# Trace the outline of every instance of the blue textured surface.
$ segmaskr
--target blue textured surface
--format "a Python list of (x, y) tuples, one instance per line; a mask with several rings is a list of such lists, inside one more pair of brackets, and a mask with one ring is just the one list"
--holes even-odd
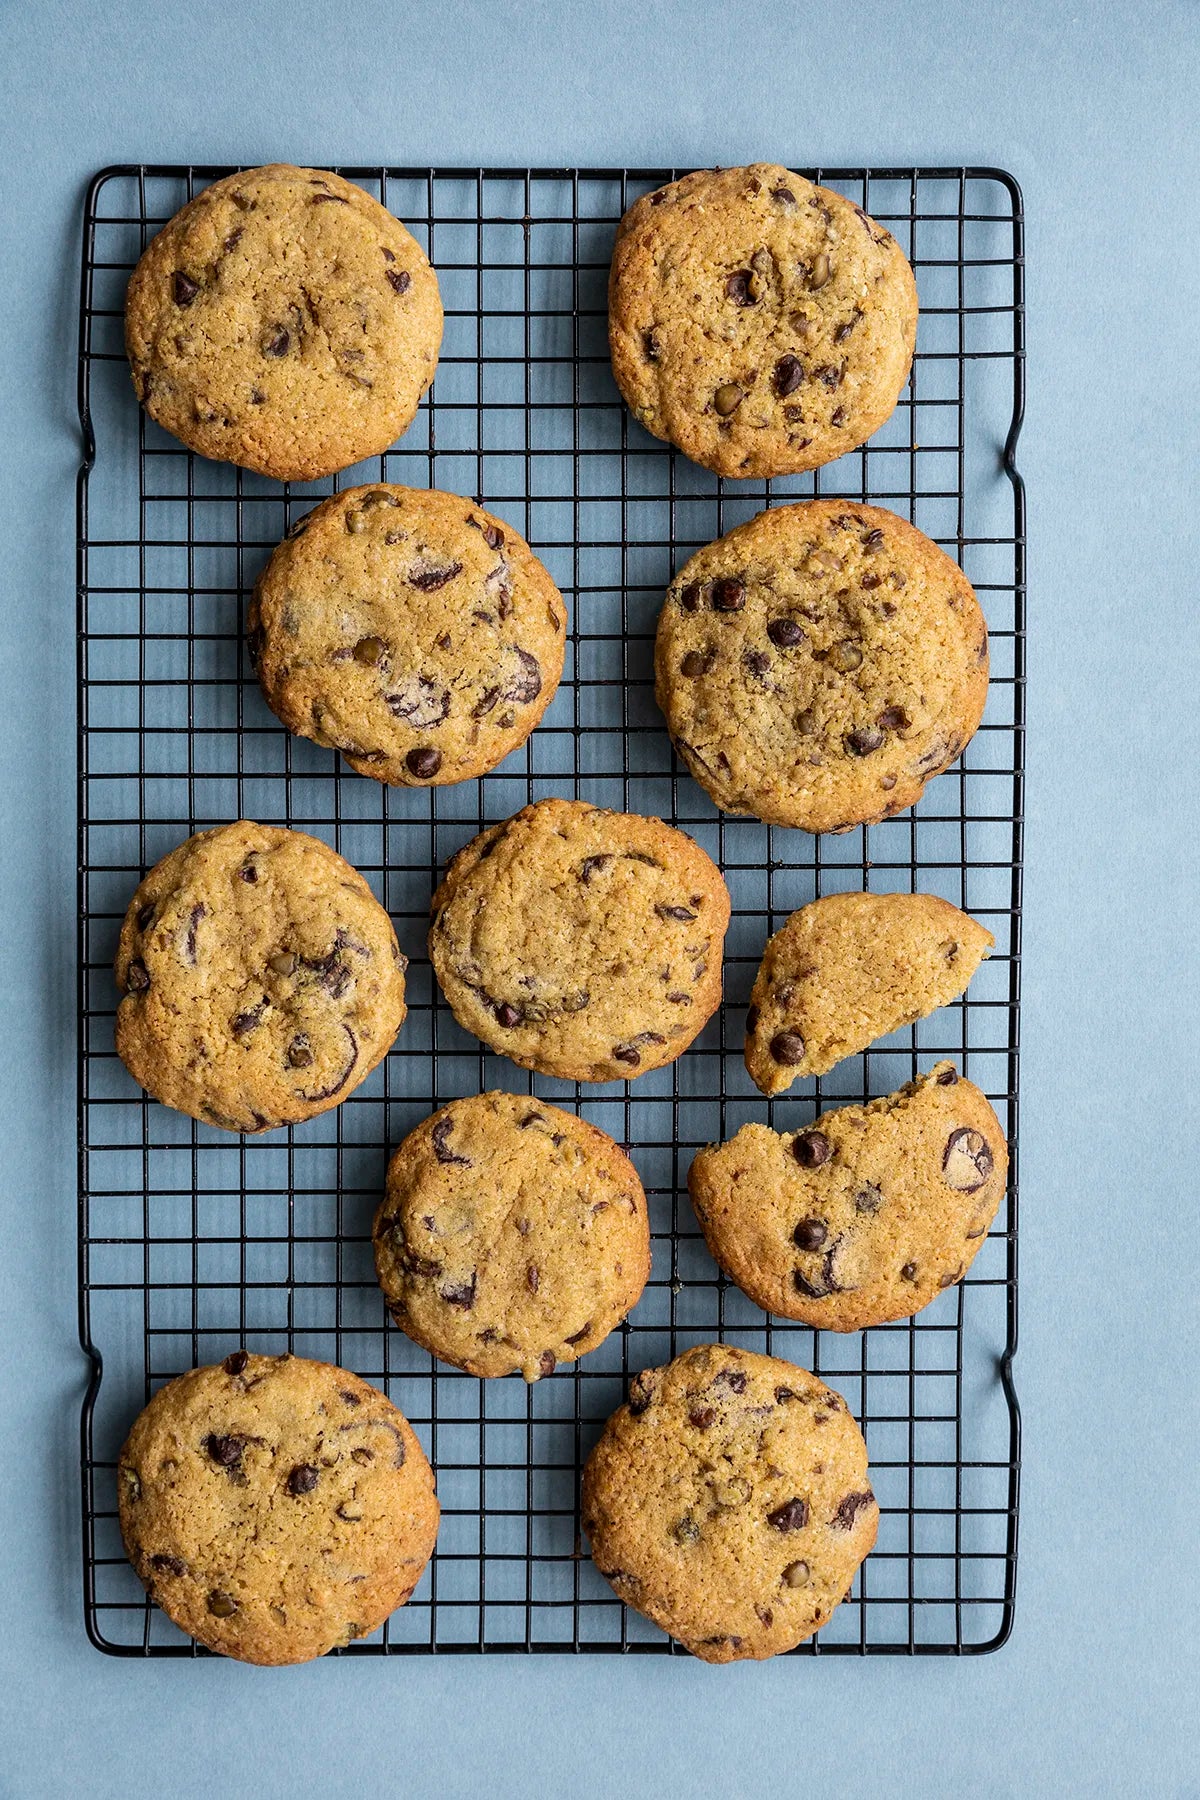
[[(412, 1794), (1085, 1794), (1199, 1793), (1194, 1684), (1197, 1600), (1194, 1484), (1197, 1255), (1190, 1232), (1195, 1134), (1187, 915), (1196, 890), (1195, 466), (1197, 265), (1188, 222), (1197, 171), (1195, 9), (972, 5), (798, 7), (689, 5), (368, 5), (166, 9), (134, 1), (107, 23), (84, 4), (9, 11), (4, 20), (0, 410), (3, 773), (4, 991), (20, 1003), (4, 1084), (0, 1584), (4, 1599), (1, 1792), (24, 1795), (357, 1793), (366, 1784)], [(1002, 163), (1024, 183), (1029, 221), (1030, 407), (1020, 460), (1031, 488), (1030, 702), (1020, 1385), (1027, 1423), (1019, 1622), (1007, 1649), (976, 1663), (782, 1663), (717, 1670), (677, 1661), (344, 1662), (270, 1674), (216, 1663), (145, 1666), (104, 1661), (87, 1647), (80, 1624), (75, 1430), (83, 1366), (74, 1343), (73, 919), (73, 539), (75, 268), (79, 205), (86, 175), (110, 160), (267, 160), (685, 164), (748, 159)]]

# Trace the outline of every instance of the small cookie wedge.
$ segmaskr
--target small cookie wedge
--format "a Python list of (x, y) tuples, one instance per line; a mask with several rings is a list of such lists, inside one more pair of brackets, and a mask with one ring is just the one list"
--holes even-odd
[(965, 1275), (986, 1236), (1005, 1192), (1009, 1156), (1001, 1125), (984, 1094), (945, 1061), (889, 1097), (825, 1113), (803, 1131), (780, 1134), (757, 1122), (744, 1125), (731, 1141), (700, 1151), (689, 1170), (689, 1191), (709, 1250), (733, 1281), (765, 1311), (843, 1333), (914, 1315)]
[(745, 1064), (757, 1087), (769, 1097), (783, 1092), (800, 1076), (820, 1075), (882, 1037), (925, 1016), (960, 996), (995, 942), (985, 927), (940, 897), (923, 894), (873, 894), (854, 892), (828, 895), (797, 910), (769, 940), (753, 988), (746, 1021)]

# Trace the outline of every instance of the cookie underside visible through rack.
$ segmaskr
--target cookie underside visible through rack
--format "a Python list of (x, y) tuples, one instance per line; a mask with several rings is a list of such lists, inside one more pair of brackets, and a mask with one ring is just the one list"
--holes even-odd
[[(1002, 1644), (1013, 1624), (1020, 1422), (1010, 1368), (1016, 1341), (1017, 1074), (1024, 706), (1024, 493), (1013, 459), (1023, 406), (1023, 224), (1019, 189), (1004, 172), (982, 169), (803, 171), (845, 193), (896, 234), (915, 267), (922, 308), (913, 378), (892, 419), (866, 447), (807, 477), (724, 484), (641, 432), (622, 406), (607, 365), (606, 278), (615, 222), (634, 197), (684, 171), (344, 169), (400, 217), (429, 250), (447, 309), (443, 352), (433, 390), (398, 448), (331, 481), (290, 488), (191, 456), (138, 411), (122, 349), (125, 280), (152, 233), (223, 168), (122, 167), (98, 174), (86, 197), (80, 325), (78, 559), (80, 1335), (92, 1367), (82, 1415), (84, 1602), (92, 1643), (116, 1655), (202, 1655), (147, 1600), (123, 1555), (116, 1523), (115, 1456), (131, 1418), (165, 1379), (238, 1348), (324, 1357), (384, 1386), (411, 1420), (436, 1468), (444, 1519), (434, 1562), (411, 1602), (346, 1655), (517, 1650), (674, 1651), (658, 1629), (623, 1608), (593, 1567), (578, 1529), (578, 1470), (632, 1372), (716, 1337), (803, 1363), (841, 1392), (865, 1430), (882, 1517), (878, 1545), (828, 1627), (795, 1654), (976, 1654)], [(822, 839), (719, 815), (675, 760), (653, 700), (653, 629), (667, 580), (693, 550), (770, 503), (818, 494), (873, 501), (911, 518), (966, 568), (991, 628), (992, 682), (982, 730), (911, 815)], [(241, 615), (255, 576), (287, 526), (332, 488), (378, 478), (472, 495), (523, 533), (557, 579), (570, 609), (570, 644), (562, 689), (529, 743), (482, 780), (436, 790), (386, 789), (283, 730), (262, 704), (244, 650)], [(299, 1127), (248, 1140), (197, 1124), (141, 1096), (114, 1055), (112, 959), (122, 915), (142, 872), (189, 833), (242, 816), (322, 835), (363, 872), (391, 914), (410, 957), (410, 1015), (388, 1060), (341, 1108)], [(681, 1061), (632, 1083), (593, 1088), (527, 1076), (462, 1033), (433, 984), (424, 946), (429, 898), (450, 855), (482, 827), (549, 793), (655, 814), (691, 832), (722, 866), (733, 898), (722, 1010)], [(634, 1316), (584, 1361), (528, 1388), (516, 1378), (483, 1382), (437, 1363), (386, 1322), (369, 1239), (389, 1149), (437, 1104), (497, 1085), (568, 1105), (630, 1147), (650, 1199), (655, 1269)], [(693, 1151), (756, 1118), (793, 1130), (823, 1108), (891, 1091), (947, 1055), (992, 1099), (1013, 1147), (1009, 1196), (966, 1279), (913, 1320), (844, 1337), (770, 1320), (716, 1272), (686, 1198)], [(759, 1096), (742, 1066), (743, 1016), (763, 943), (793, 909), (821, 893), (858, 888), (936, 891), (983, 922), (998, 942), (963, 1000), (771, 1103)]]

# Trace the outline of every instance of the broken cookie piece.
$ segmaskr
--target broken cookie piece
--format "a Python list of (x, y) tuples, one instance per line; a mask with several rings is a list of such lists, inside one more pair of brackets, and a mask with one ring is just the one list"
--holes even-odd
[(767, 944), (753, 988), (746, 1021), (745, 1059), (747, 1070), (763, 1094), (779, 1095), (801, 1076), (820, 1075), (882, 1037), (925, 1016), (961, 995), (995, 941), (985, 927), (938, 896), (922, 894), (874, 894), (851, 892), (825, 896), (796, 911)]
[(699, 1151), (689, 1170), (689, 1191), (710, 1252), (733, 1281), (764, 1310), (819, 1327), (846, 1332), (910, 1316), (962, 1279), (982, 1245), (1006, 1190), (1008, 1155), (1003, 1130), (985, 1095), (945, 1061), (889, 1097), (824, 1113), (812, 1127), (782, 1135), (759, 1123), (745, 1124), (730, 1141)]

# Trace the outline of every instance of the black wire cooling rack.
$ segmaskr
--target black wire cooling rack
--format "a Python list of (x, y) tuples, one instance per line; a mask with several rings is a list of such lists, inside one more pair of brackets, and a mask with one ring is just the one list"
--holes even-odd
[[(799, 1653), (968, 1653), (995, 1649), (1012, 1628), (1020, 1429), (1010, 1362), (1016, 1346), (1016, 1142), (1024, 658), (1024, 497), (1014, 458), (1023, 398), (1023, 222), (1016, 182), (995, 169), (810, 170), (890, 226), (915, 265), (922, 309), (913, 379), (893, 418), (867, 446), (807, 478), (723, 483), (642, 433), (619, 400), (606, 359), (606, 276), (615, 224), (629, 202), (673, 171), (350, 169), (428, 248), (447, 309), (444, 347), (432, 393), (398, 448), (329, 482), (287, 487), (189, 455), (137, 408), (121, 344), (125, 280), (153, 232), (223, 168), (119, 167), (102, 171), (87, 192), (80, 319), (78, 549), (80, 1334), (92, 1368), (82, 1415), (84, 1590), (89, 1637), (114, 1655), (199, 1654), (148, 1601), (120, 1551), (114, 1459), (129, 1423), (157, 1385), (240, 1346), (328, 1358), (385, 1387), (415, 1425), (436, 1469), (444, 1517), (435, 1559), (412, 1600), (377, 1634), (340, 1654), (517, 1650), (664, 1651), (663, 1634), (617, 1602), (580, 1543), (577, 1472), (631, 1373), (714, 1336), (793, 1359), (830, 1380), (864, 1424), (882, 1517), (878, 1546), (828, 1627)], [(675, 761), (653, 699), (652, 632), (670, 574), (696, 548), (774, 500), (818, 493), (872, 500), (910, 517), (966, 567), (991, 626), (992, 680), (985, 721), (959, 765), (933, 782), (914, 813), (826, 839), (720, 816)], [(380, 478), (474, 495), (527, 536), (568, 599), (571, 629), (565, 680), (532, 740), (483, 780), (435, 790), (386, 789), (282, 728), (262, 704), (243, 649), (242, 609), (260, 567), (289, 524), (333, 486)], [(145, 1099), (114, 1055), (112, 962), (120, 921), (140, 874), (190, 833), (243, 816), (321, 835), (369, 877), (411, 958), (408, 1021), (387, 1061), (335, 1112), (260, 1139), (231, 1137)], [(485, 824), (552, 793), (660, 815), (690, 831), (721, 864), (733, 896), (722, 1011), (682, 1060), (630, 1083), (583, 1087), (529, 1076), (462, 1033), (435, 989), (424, 947), (429, 898), (448, 857)], [(491, 1086), (534, 1091), (577, 1110), (630, 1147), (650, 1197), (655, 1268), (635, 1314), (584, 1362), (528, 1388), (517, 1378), (484, 1382), (437, 1364), (388, 1323), (373, 1272), (369, 1233), (390, 1147), (438, 1103)], [(991, 1096), (1013, 1146), (1009, 1197), (967, 1278), (914, 1319), (843, 1338), (770, 1319), (721, 1277), (705, 1251), (685, 1191), (693, 1151), (755, 1117), (794, 1129), (824, 1106), (889, 1092), (941, 1055), (950, 1055)], [(824, 892), (858, 888), (936, 891), (986, 923), (998, 942), (963, 1000), (771, 1104), (757, 1094), (742, 1065), (744, 1010), (762, 945), (793, 908)]]

